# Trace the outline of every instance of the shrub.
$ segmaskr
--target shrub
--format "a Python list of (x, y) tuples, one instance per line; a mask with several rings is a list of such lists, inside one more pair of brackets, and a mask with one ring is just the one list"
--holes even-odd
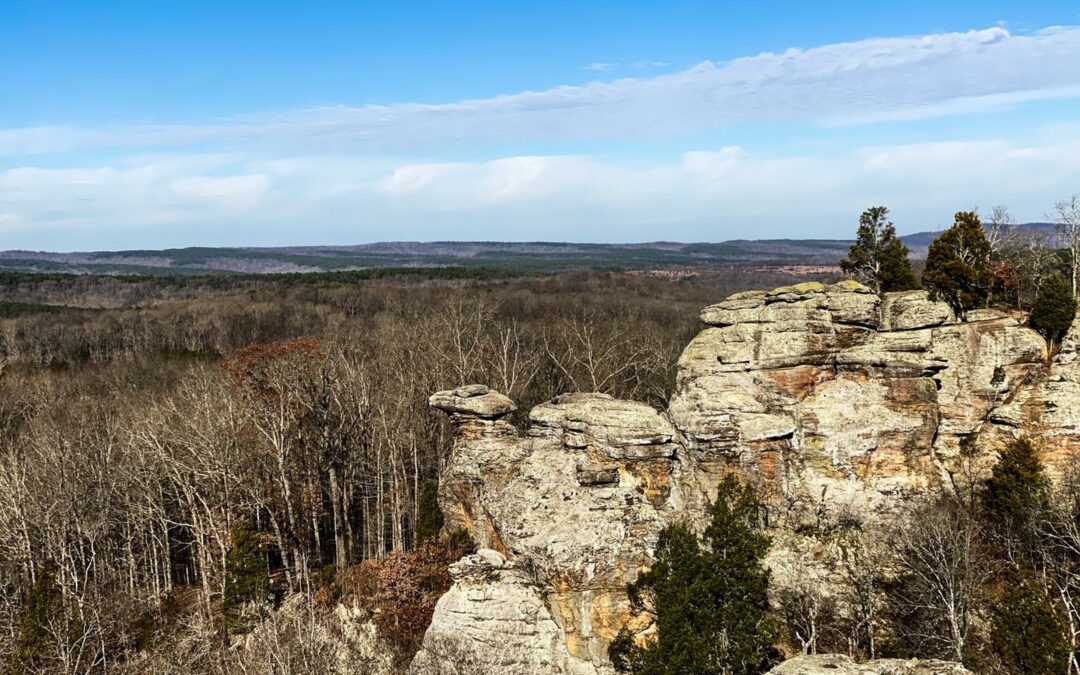
[(394, 648), (399, 665), (408, 663), (419, 648), (439, 599), (452, 585), (448, 567), (462, 554), (439, 541), (427, 541), (414, 551), (395, 551), (381, 561), (369, 560), (351, 567), (337, 575), (336, 582), (343, 599), (354, 602), (369, 610), (380, 637)]
[(377, 577), (378, 587), (373, 599), (376, 609), (374, 620), (381, 636), (395, 648), (403, 662), (407, 662), (418, 650), (431, 619), (438, 599), (449, 589), (451, 582), (448, 567), (453, 561), (449, 551), (440, 543), (426, 543), (416, 550), (409, 552), (394, 552), (381, 563)]

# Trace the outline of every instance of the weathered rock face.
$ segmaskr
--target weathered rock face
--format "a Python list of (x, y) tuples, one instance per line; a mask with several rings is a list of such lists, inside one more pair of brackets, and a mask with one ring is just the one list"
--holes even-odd
[(691, 342), (680, 359), (676, 392), (668, 412), (673, 423), (684, 435), (688, 452), (696, 461), (706, 494), (714, 488), (716, 477), (732, 469), (756, 478), (775, 493), (827, 500), (833, 509), (862, 514), (896, 506), (898, 496), (935, 489), (957, 472), (962, 441), (978, 437), (993, 410), (1013, 399), (1021, 385), (1042, 373), (1046, 345), (1040, 336), (1006, 316), (987, 311), (973, 312), (969, 322), (957, 323), (947, 305), (930, 301), (922, 290), (879, 296), (852, 282), (827, 287), (813, 283), (771, 291), (739, 294), (702, 311), (702, 321), (710, 325)]
[[(648, 631), (646, 620), (631, 613), (624, 589), (650, 562), (658, 531), (678, 518), (701, 524), (721, 476), (735, 471), (764, 488), (773, 526), (792, 529), (803, 519), (826, 511), (864, 520), (888, 520), (917, 496), (953, 487), (966, 476), (988, 469), (1002, 444), (1022, 434), (1044, 440), (1052, 466), (1080, 448), (1080, 328), (1075, 325), (1056, 360), (1048, 366), (1043, 338), (1010, 317), (991, 311), (972, 312), (960, 323), (947, 306), (918, 291), (878, 296), (855, 282), (827, 286), (811, 283), (769, 291), (737, 294), (702, 311), (703, 329), (679, 358), (675, 394), (666, 412), (601, 394), (565, 394), (531, 410), (524, 432), (505, 421), (515, 404), (479, 384), (433, 395), (431, 405), (449, 414), (454, 428), (453, 452), (440, 484), (440, 501), (450, 528), (466, 527), (483, 547), (497, 550), (515, 565), (513, 574), (488, 577), (482, 588), (493, 597), (531, 592), (542, 603), (553, 626), (540, 641), (553, 644), (552, 672), (570, 672), (584, 664), (607, 672), (606, 646), (622, 626)], [(464, 636), (471, 616), (489, 628), (499, 622), (455, 599), (476, 585), (463, 576), (436, 612), (431, 631), (453, 627)], [(944, 670), (872, 670), (851, 672), (953, 672)]]
[(439, 599), (436, 610), (437, 619), (426, 634), (423, 646), (412, 664), (412, 672), (441, 671), (430, 667), (432, 661), (441, 659), (452, 661), (475, 659), (491, 672), (524, 673), (547, 673), (558, 672), (588, 674), (597, 672), (590, 663), (577, 661), (567, 653), (563, 631), (553, 618), (539, 590), (531, 577), (494, 550), (482, 549), (476, 554), (466, 557), (449, 568), (455, 585)]
[(801, 656), (790, 659), (770, 671), (768, 675), (965, 675), (971, 672), (958, 663), (933, 660), (909, 660), (883, 659), (856, 664), (849, 657), (841, 655), (816, 655), (814, 656)]
[[(616, 400), (604, 394), (566, 394), (531, 410), (528, 433), (520, 435), (502, 419), (458, 418), (454, 453), (440, 484), (440, 497), (449, 527), (466, 526), (481, 545), (499, 551), (527, 568), (536, 580), (542, 580), (544, 598), (560, 631), (563, 649), (576, 658), (596, 664), (606, 663), (606, 646), (621, 626), (632, 619), (624, 584), (650, 563), (650, 552), (659, 531), (680, 507), (676, 479), (674, 428), (660, 413), (644, 404)], [(443, 392), (431, 398), (436, 405), (448, 400), (459, 411), (462, 403)]]

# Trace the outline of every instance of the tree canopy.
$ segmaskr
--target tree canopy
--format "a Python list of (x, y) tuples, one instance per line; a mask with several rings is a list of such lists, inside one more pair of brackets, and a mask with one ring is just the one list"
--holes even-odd
[(861, 213), (856, 242), (850, 249), (848, 256), (840, 262), (841, 269), (847, 274), (878, 292), (900, 291), (917, 288), (917, 283), (908, 257), (909, 251), (906, 245), (897, 237), (893, 223), (888, 220), (888, 208), (876, 205)]
[(930, 244), (922, 283), (935, 297), (948, 303), (961, 318), (970, 310), (984, 305), (989, 295), (993, 277), (990, 265), (991, 249), (978, 215), (975, 211), (962, 211), (955, 214), (954, 224)]

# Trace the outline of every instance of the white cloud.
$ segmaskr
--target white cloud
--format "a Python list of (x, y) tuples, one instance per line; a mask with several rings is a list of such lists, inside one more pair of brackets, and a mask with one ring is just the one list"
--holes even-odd
[[(111, 227), (199, 226), (207, 222), (265, 212), (259, 206), (271, 187), (270, 176), (258, 174), (205, 175), (202, 170), (237, 169), (219, 156), (161, 157), (139, 163), (128, 160), (117, 165), (91, 168), (56, 168), (19, 167), (0, 172), (0, 211), (6, 211), (8, 217), (0, 221), (0, 232), (34, 231), (43, 228), (77, 233)], [(45, 248), (49, 242), (43, 240), (36, 247)]]
[(619, 63), (605, 62), (596, 62), (585, 65), (583, 68), (584, 70), (602, 72), (613, 70), (618, 67)]
[(866, 147), (849, 152), (812, 156), (768, 156), (735, 146), (684, 153), (665, 162), (640, 166), (580, 155), (514, 156), (479, 162), (391, 162), (361, 158), (303, 156), (258, 162), (200, 157), (154, 158), (147, 163), (75, 169), (18, 168), (0, 172), (0, 233), (20, 246), (54, 249), (83, 237), (95, 248), (119, 246), (92, 234), (104, 228), (126, 228), (137, 238), (126, 245), (154, 246), (164, 238), (176, 244), (274, 244), (350, 243), (392, 239), (479, 239), (633, 241), (818, 236), (847, 236), (862, 208), (875, 203), (889, 204), (902, 231), (929, 229), (948, 222), (954, 210), (1006, 202), (1020, 219), (1039, 219), (1056, 199), (1080, 190), (1080, 128), (1071, 134), (1027, 143), (999, 140), (922, 143)]
[(170, 184), (171, 190), (179, 195), (202, 199), (216, 199), (234, 203), (251, 203), (267, 192), (270, 184), (269, 178), (265, 175), (251, 174), (221, 177), (194, 176), (175, 179)]
[[(0, 130), (0, 155), (20, 155), (94, 147), (170, 147), (195, 144), (245, 144), (322, 150), (416, 148), (431, 144), (500, 141), (633, 139), (662, 136), (746, 121), (803, 119), (821, 123), (848, 124), (966, 113), (1026, 101), (1080, 95), (1080, 26), (1048, 28), (1031, 34), (1013, 35), (999, 27), (975, 31), (894, 38), (880, 38), (762, 54), (721, 62), (706, 61), (686, 70), (651, 77), (629, 78), (438, 104), (409, 103), (311, 109), (282, 114), (256, 114), (203, 125), (92, 129), (38, 128)], [(590, 64), (599, 72), (612, 64)]]

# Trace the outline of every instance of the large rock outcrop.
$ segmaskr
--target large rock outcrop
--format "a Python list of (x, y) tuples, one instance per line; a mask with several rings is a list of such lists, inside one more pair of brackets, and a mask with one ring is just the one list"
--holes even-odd
[(579, 661), (567, 652), (563, 630), (553, 619), (541, 593), (531, 576), (496, 551), (482, 548), (477, 554), (465, 557), (449, 568), (455, 585), (439, 600), (436, 611), (439, 618), (425, 635), (424, 647), (411, 665), (414, 672), (444, 672), (431, 663), (440, 659), (458, 663), (473, 660), (487, 672), (535, 674), (559, 672), (589, 675), (597, 672), (591, 663)]
[(471, 407), (488, 409), (483, 399), (493, 393), (474, 387), (436, 394), (432, 403), (459, 416), (455, 421), (454, 453), (440, 483), (440, 497), (448, 528), (466, 527), (481, 546), (504, 553), (542, 583), (544, 599), (560, 629), (564, 649), (573, 657), (590, 663), (605, 664), (607, 644), (621, 626), (632, 620), (624, 584), (648, 564), (658, 531), (681, 509), (677, 476), (675, 430), (665, 417), (647, 405), (614, 399), (604, 394), (566, 394), (530, 410), (528, 431), (522, 436), (500, 416), (466, 415)]
[[(1052, 469), (1080, 447), (1080, 328), (1074, 327), (1053, 364), (1047, 364), (1045, 341), (1012, 317), (984, 309), (959, 322), (948, 307), (916, 291), (879, 296), (855, 282), (827, 286), (816, 283), (734, 295), (701, 311), (704, 327), (679, 358), (675, 393), (667, 411), (597, 393), (565, 394), (530, 410), (524, 431), (506, 420), (516, 405), (506, 397), (477, 384), (432, 395), (431, 405), (449, 414), (454, 430), (453, 450), (440, 484), (440, 501), (450, 528), (465, 527), (482, 546), (504, 555), (511, 567), (482, 575), (482, 583), (463, 573), (436, 610), (429, 636), (448, 630), (465, 637), (498, 625), (511, 626), (538, 615), (534, 640), (552, 672), (608, 672), (607, 645), (622, 626), (648, 632), (647, 621), (631, 612), (624, 589), (649, 563), (658, 532), (677, 518), (700, 523), (722, 475), (735, 471), (758, 484), (769, 500), (771, 524), (791, 532), (804, 519), (827, 513), (865, 520), (891, 519), (917, 496), (955, 488), (960, 481), (987, 470), (1004, 443), (1023, 434), (1045, 440)], [(465, 602), (480, 589), (493, 604)], [(852, 670), (856, 672), (953, 672), (945, 670)]]
[(705, 480), (700, 487), (708, 493), (714, 486), (716, 476), (734, 468), (782, 494), (827, 501), (830, 508), (863, 515), (895, 507), (905, 494), (919, 494), (956, 480), (963, 444), (976, 442), (994, 410), (1010, 402), (1044, 371), (1046, 341), (1011, 317), (987, 310), (970, 313), (968, 322), (958, 323), (945, 303), (931, 302), (923, 290), (879, 296), (852, 281), (828, 287), (812, 283), (766, 292), (740, 293), (702, 311), (702, 321), (709, 326), (692, 341), (679, 360), (676, 392), (668, 412)]
[(967, 675), (971, 672), (957, 663), (933, 660), (918, 660), (882, 659), (857, 664), (848, 657), (841, 655), (818, 655), (814, 656), (799, 656), (788, 660), (770, 671), (768, 675)]

